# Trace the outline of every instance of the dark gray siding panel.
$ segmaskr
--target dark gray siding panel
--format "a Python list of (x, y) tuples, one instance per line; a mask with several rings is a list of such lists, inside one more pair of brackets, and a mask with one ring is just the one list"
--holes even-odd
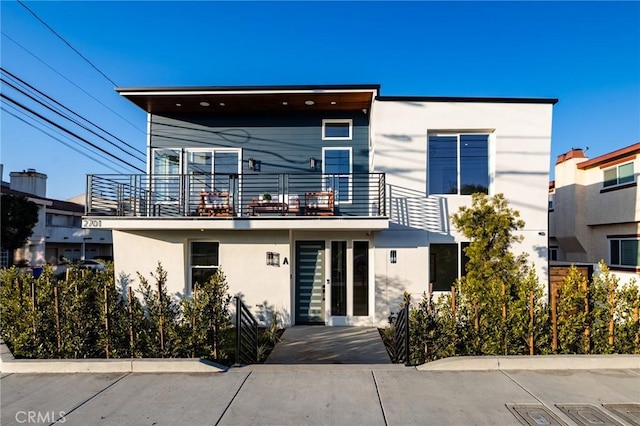
[[(261, 173), (309, 173), (309, 158), (322, 159), (322, 147), (353, 147), (353, 173), (365, 173), (369, 171), (368, 145), (369, 125), (369, 116), (362, 113), (333, 113), (331, 114), (306, 114), (282, 116), (261, 115), (257, 116), (164, 116), (156, 115), (152, 116), (151, 131), (151, 148), (213, 148), (217, 147), (242, 148), (243, 164), (243, 173), (252, 173), (248, 169), (248, 159), (252, 158), (261, 162)], [(322, 119), (349, 118), (353, 119), (353, 140), (327, 141), (322, 140)]]

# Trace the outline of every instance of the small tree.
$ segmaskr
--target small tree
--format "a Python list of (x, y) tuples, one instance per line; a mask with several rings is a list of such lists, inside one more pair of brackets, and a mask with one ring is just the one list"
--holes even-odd
[(28, 239), (33, 233), (33, 229), (38, 220), (38, 207), (36, 203), (29, 201), (26, 197), (9, 194), (3, 194), (1, 197), (1, 213), (0, 218), (1, 230), (0, 241), (3, 249), (11, 251), (22, 247), (26, 244)]
[(140, 281), (140, 292), (143, 298), (145, 310), (145, 324), (148, 331), (149, 343), (149, 351), (152, 357), (170, 357), (175, 356), (180, 352), (177, 326), (180, 313), (178, 304), (171, 297), (167, 292), (167, 273), (159, 261), (155, 273), (151, 272), (151, 276), (155, 282), (153, 287), (145, 277), (138, 273), (138, 277)]
[(481, 193), (474, 193), (471, 207), (462, 206), (452, 217), (452, 222), (461, 234), (470, 240), (470, 244), (465, 250), (468, 260), (466, 266), (466, 275), (458, 280), (461, 304), (466, 304), (460, 310), (474, 327), (470, 351), (479, 354), (497, 354), (522, 353), (523, 344), (521, 336), (523, 330), (512, 330), (513, 324), (518, 321), (525, 311), (522, 307), (523, 301), (513, 303), (523, 297), (529, 298), (529, 293), (519, 288), (524, 285), (531, 290), (538, 284), (529, 277), (526, 254), (516, 255), (511, 251), (512, 244), (522, 241), (522, 237), (514, 233), (524, 227), (524, 222), (519, 217), (519, 212), (509, 208), (507, 201), (501, 193), (491, 197)]

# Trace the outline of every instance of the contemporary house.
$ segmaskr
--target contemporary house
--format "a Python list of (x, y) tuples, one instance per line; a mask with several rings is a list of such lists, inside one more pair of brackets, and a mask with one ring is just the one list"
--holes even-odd
[(82, 204), (70, 201), (53, 199), (46, 197), (46, 187), (47, 175), (32, 169), (10, 173), (10, 183), (2, 182), (2, 193), (11, 194), (24, 197), (38, 205), (38, 220), (26, 245), (12, 253), (4, 252), (1, 261), (1, 266), (7, 266), (9, 262), (9, 256), (13, 256), (13, 263), (25, 260), (33, 267), (40, 267), (46, 263), (54, 265), (58, 264), (61, 257), (72, 260), (89, 259), (112, 256), (112, 247), (111, 232), (106, 229), (83, 229), (81, 222), (86, 207)]
[(544, 284), (547, 278), (547, 207), (552, 111), (556, 99), (420, 97), (381, 97), (379, 85), (319, 85), (309, 86), (122, 88), (116, 91), (148, 113), (147, 173), (143, 175), (89, 175), (85, 227), (113, 230), (115, 272), (148, 275), (160, 261), (168, 273), (168, 290), (179, 296), (188, 296), (196, 286), (222, 266), (233, 294), (242, 294), (247, 306), (278, 310), (287, 324), (376, 325), (385, 323), (392, 311), (397, 311), (405, 291), (419, 297), (432, 282), (436, 291), (448, 291), (455, 278), (462, 274), (464, 240), (451, 227), (449, 217), (460, 206), (470, 204), (471, 192), (504, 193), (526, 222), (524, 240), (516, 250), (529, 253)]
[(587, 158), (582, 149), (574, 149), (558, 157), (555, 167), (555, 180), (549, 186), (549, 195), (550, 257), (552, 261), (594, 264), (602, 260), (624, 281), (633, 277), (637, 277), (640, 270), (640, 194), (637, 183), (638, 170), (640, 170), (640, 142), (591, 159)]

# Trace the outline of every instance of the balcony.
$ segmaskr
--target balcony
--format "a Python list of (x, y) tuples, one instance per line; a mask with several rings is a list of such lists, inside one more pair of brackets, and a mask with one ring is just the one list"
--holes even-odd
[[(304, 222), (314, 221), (315, 225), (309, 229), (332, 227), (339, 229), (363, 229), (386, 228), (385, 177), (384, 173), (362, 173), (331, 175), (326, 174), (196, 174), (164, 175), (88, 175), (87, 180), (87, 200), (84, 227), (122, 227), (124, 222), (128, 223), (127, 228), (150, 229), (151, 225), (141, 226), (142, 221), (153, 219), (155, 223), (172, 223), (177, 228), (184, 229), (186, 223), (198, 222), (194, 227), (218, 229), (275, 228), (300, 228)], [(364, 223), (357, 224), (358, 219), (368, 221), (368, 226)], [(113, 221), (121, 221), (119, 226)]]

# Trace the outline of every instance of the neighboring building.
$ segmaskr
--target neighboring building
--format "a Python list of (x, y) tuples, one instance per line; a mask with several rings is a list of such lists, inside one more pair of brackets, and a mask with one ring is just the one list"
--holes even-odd
[(549, 243), (550, 257), (553, 261), (594, 264), (602, 260), (625, 281), (629, 278), (637, 277), (640, 269), (640, 194), (637, 183), (637, 176), (640, 169), (640, 143), (635, 144), (591, 159), (586, 158), (582, 149), (573, 149), (567, 153), (559, 156), (555, 166), (555, 181), (549, 185), (549, 221), (550, 239)]
[[(107, 230), (82, 229), (82, 216), (85, 210), (84, 205), (72, 202), (51, 199), (46, 197), (46, 184), (47, 176), (32, 169), (26, 171), (10, 173), (10, 183), (2, 183), (2, 193), (12, 194), (25, 197), (29, 200), (34, 202), (39, 206), (38, 220), (26, 245), (13, 253), (13, 261), (26, 260), (32, 267), (41, 266), (46, 263), (56, 265), (62, 257), (77, 260), (112, 256), (112, 247), (111, 232)], [(2, 261), (2, 266), (6, 266), (10, 263), (8, 258), (9, 254), (5, 252)]]
[(89, 175), (87, 212), (83, 224), (89, 228), (113, 229), (115, 272), (149, 275), (160, 261), (168, 273), (168, 289), (171, 294), (190, 295), (194, 285), (223, 267), (233, 294), (242, 294), (248, 306), (265, 305), (282, 313), (286, 324), (377, 325), (386, 323), (391, 312), (398, 310), (405, 291), (419, 298), (432, 281), (436, 291), (447, 291), (463, 270), (464, 239), (451, 227), (449, 216), (471, 201), (471, 192), (503, 193), (526, 222), (523, 241), (515, 250), (530, 254), (542, 283), (547, 284), (547, 209), (552, 113), (556, 99), (420, 97), (379, 97), (379, 85), (147, 88), (120, 88), (118, 92), (148, 113), (148, 162), (146, 175)]

